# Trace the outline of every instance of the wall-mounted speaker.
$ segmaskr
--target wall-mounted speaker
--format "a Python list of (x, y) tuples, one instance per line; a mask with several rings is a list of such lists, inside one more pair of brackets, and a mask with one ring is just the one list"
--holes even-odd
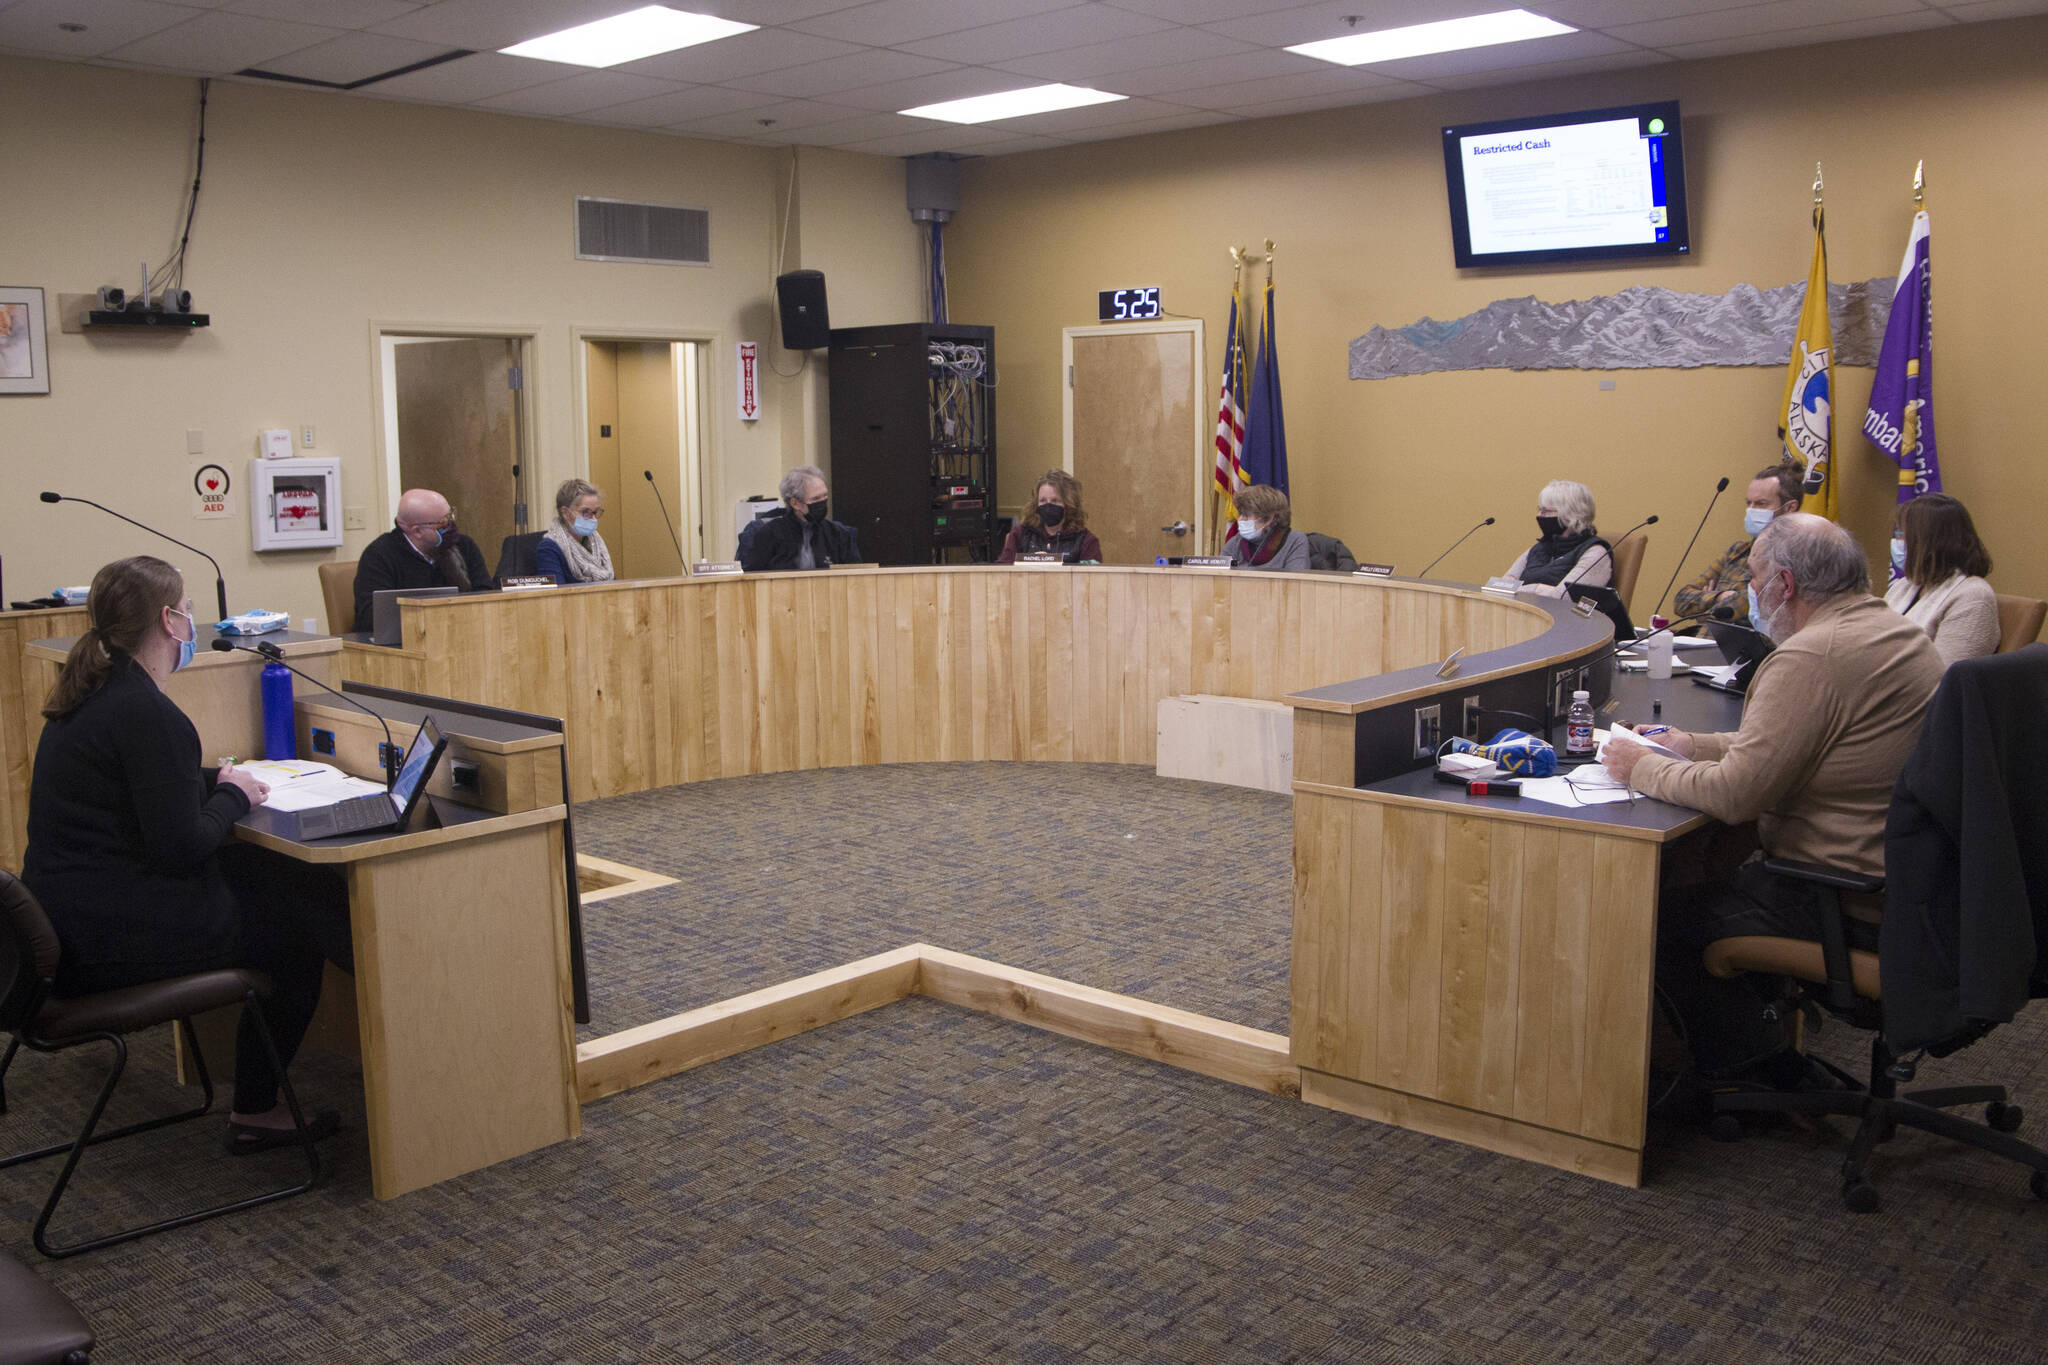
[(780, 317), (781, 343), (785, 350), (802, 350), (825, 348), (830, 344), (830, 328), (824, 274), (815, 270), (800, 270), (779, 275), (776, 280)]

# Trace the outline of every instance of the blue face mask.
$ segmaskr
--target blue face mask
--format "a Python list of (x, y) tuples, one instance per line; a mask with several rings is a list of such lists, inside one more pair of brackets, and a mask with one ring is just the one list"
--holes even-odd
[(597, 520), (585, 517), (577, 517), (572, 522), (572, 529), (575, 534), (586, 539), (597, 532), (599, 524)]
[(1753, 538), (1769, 525), (1776, 514), (1769, 509), (1749, 508), (1745, 510), (1744, 525), (1746, 533)]
[(1759, 632), (1763, 632), (1763, 626), (1759, 611), (1757, 595), (1753, 584), (1748, 587), (1748, 617), (1751, 627)]
[(174, 614), (184, 617), (192, 630), (191, 638), (179, 640), (179, 657), (172, 671), (176, 672), (189, 665), (194, 657), (196, 650), (196, 620), (190, 615), (173, 607)]
[(1904, 574), (1906, 559), (1906, 543), (1902, 537), (1894, 537), (1890, 543), (1890, 562), (1895, 573)]

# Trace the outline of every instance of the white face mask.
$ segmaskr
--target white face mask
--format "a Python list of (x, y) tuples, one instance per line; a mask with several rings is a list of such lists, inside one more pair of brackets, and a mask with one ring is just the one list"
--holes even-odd
[(1904, 574), (1906, 561), (1906, 543), (1903, 538), (1894, 536), (1890, 543), (1890, 561), (1895, 574)]
[(1240, 517), (1237, 522), (1238, 533), (1241, 538), (1248, 540), (1256, 540), (1260, 538), (1260, 533), (1258, 525), (1253, 519)]
[(1771, 509), (1749, 508), (1745, 510), (1744, 523), (1746, 533), (1753, 538), (1760, 533), (1773, 521), (1775, 514)]
[(1787, 636), (1780, 633), (1780, 626), (1784, 624), (1783, 618), (1785, 603), (1781, 602), (1777, 610), (1766, 609), (1753, 584), (1751, 590), (1753, 623), (1758, 630), (1775, 643), (1782, 643)]

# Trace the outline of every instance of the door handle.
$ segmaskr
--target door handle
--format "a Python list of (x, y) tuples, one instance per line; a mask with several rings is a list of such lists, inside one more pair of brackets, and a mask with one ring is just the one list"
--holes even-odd
[(1159, 528), (1164, 532), (1170, 533), (1179, 536), (1186, 536), (1193, 528), (1183, 520), (1177, 520), (1170, 525)]

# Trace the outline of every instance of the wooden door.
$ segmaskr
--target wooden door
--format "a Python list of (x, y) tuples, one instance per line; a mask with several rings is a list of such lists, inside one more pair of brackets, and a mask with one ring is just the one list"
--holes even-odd
[(514, 392), (508, 374), (517, 363), (517, 342), (503, 337), (410, 341), (396, 347), (395, 366), (400, 489), (426, 488), (441, 492), (455, 508), (462, 531), (479, 544), (487, 571), (495, 569), (503, 539), (518, 529), (514, 509), (520, 498), (518, 471), (520, 460)]
[[(1186, 321), (1066, 329), (1063, 340), (1069, 380), (1065, 393), (1066, 467), (1082, 483), (1089, 524), (1102, 542), (1105, 562), (1150, 563), (1156, 556), (1199, 554), (1206, 540), (1201, 392), (1204, 386), (1202, 322)], [(1161, 529), (1177, 523), (1191, 528), (1183, 536)]]

